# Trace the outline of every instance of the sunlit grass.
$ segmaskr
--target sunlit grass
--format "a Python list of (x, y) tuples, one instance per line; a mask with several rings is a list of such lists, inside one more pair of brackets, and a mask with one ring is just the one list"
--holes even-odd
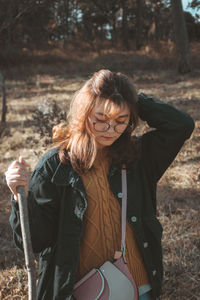
[[(178, 299), (185, 300), (198, 298), (200, 294), (199, 266), (200, 228), (199, 222), (200, 194), (200, 161), (199, 157), (200, 149), (200, 122), (199, 118), (200, 104), (200, 88), (199, 77), (195, 74), (181, 76), (171, 71), (146, 71), (132, 70), (133, 81), (137, 89), (169, 102), (193, 116), (196, 122), (196, 128), (190, 140), (186, 142), (176, 159), (160, 181), (158, 187), (158, 200), (159, 218), (164, 227), (163, 240), (165, 275), (162, 300)], [(8, 105), (7, 124), (0, 137), (1, 146), (0, 151), (0, 241), (1, 248), (0, 263), (1, 268), (0, 275), (0, 282), (1, 290), (0, 299), (27, 299), (27, 279), (26, 274), (22, 266), (24, 262), (22, 254), (16, 251), (12, 240), (12, 234), (8, 222), (8, 218), (10, 213), (9, 194), (8, 188), (6, 187), (4, 173), (11, 162), (20, 155), (24, 156), (31, 172), (39, 158), (46, 149), (45, 138), (40, 136), (37, 129), (32, 122), (32, 111), (45, 99), (54, 100), (66, 111), (75, 91), (79, 89), (88, 76), (66, 76), (67, 63), (57, 75), (52, 73), (52, 67), (46, 66), (43, 74), (36, 72), (43, 69), (41, 64), (29, 69), (29, 75), (19, 80), (6, 79)], [(143, 133), (147, 128), (142, 122), (140, 127), (137, 131), (137, 134)], [(70, 72), (76, 67), (70, 66)], [(60, 67), (55, 64), (55, 71)]]

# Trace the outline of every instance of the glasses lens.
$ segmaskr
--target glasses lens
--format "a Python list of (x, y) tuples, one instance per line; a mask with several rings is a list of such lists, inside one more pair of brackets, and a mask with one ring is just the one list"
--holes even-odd
[[(95, 123), (94, 124), (94, 128), (96, 131), (103, 132), (108, 130), (110, 126), (108, 123), (104, 122), (97, 122)], [(127, 125), (128, 124), (124, 123), (122, 124), (118, 124), (114, 126), (114, 130), (118, 133), (121, 133), (126, 129)]]
[(96, 122), (94, 125), (95, 130), (100, 132), (108, 130), (109, 125), (105, 122)]
[(117, 133), (121, 133), (126, 129), (127, 125), (128, 124), (124, 123), (122, 124), (118, 124), (115, 126), (115, 130)]

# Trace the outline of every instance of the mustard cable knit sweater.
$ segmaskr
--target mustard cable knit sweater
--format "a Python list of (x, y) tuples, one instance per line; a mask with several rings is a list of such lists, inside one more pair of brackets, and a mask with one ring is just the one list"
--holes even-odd
[[(85, 187), (88, 200), (88, 207), (84, 217), (84, 229), (80, 251), (80, 260), (76, 279), (79, 280), (93, 268), (98, 268), (107, 260), (113, 261), (115, 251), (120, 250), (121, 244), (121, 208), (117, 200), (110, 189), (107, 177), (109, 169), (109, 160), (104, 151), (100, 151), (98, 154), (93, 167), (89, 172), (81, 176)], [(126, 258), (129, 270), (135, 280), (137, 285), (140, 286), (148, 283), (148, 278), (137, 244), (133, 231), (127, 220), (126, 239)]]

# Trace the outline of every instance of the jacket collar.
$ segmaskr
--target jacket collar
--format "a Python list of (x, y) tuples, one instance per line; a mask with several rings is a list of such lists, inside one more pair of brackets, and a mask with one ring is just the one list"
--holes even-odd
[[(74, 188), (78, 189), (79, 190), (84, 190), (83, 184), (80, 176), (73, 168), (71, 164), (67, 165), (63, 164), (64, 163), (59, 162), (58, 166), (55, 171), (51, 179), (51, 182), (56, 184), (59, 185), (64, 185), (68, 186), (70, 185)], [(109, 178), (110, 178), (119, 170), (117, 166), (113, 164), (112, 163), (109, 172)]]
[(60, 162), (59, 162), (58, 166), (53, 175), (51, 179), (51, 182), (56, 184), (59, 185), (64, 185), (68, 186), (70, 185), (75, 188), (78, 188), (82, 186), (80, 185), (83, 185), (80, 177), (78, 173), (72, 168), (71, 163), (70, 165), (66, 165)]

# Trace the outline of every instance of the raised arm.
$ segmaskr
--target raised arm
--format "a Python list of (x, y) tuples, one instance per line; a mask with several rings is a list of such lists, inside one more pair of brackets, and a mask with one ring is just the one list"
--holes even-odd
[(146, 95), (141, 92), (138, 96), (138, 101), (139, 115), (142, 120), (147, 122), (150, 127), (154, 129), (147, 133), (142, 136), (142, 160), (148, 174), (154, 181), (158, 181), (177, 155), (186, 140), (189, 138), (193, 131), (194, 127), (194, 122), (192, 118), (187, 114), (180, 111), (171, 105), (154, 98)]

